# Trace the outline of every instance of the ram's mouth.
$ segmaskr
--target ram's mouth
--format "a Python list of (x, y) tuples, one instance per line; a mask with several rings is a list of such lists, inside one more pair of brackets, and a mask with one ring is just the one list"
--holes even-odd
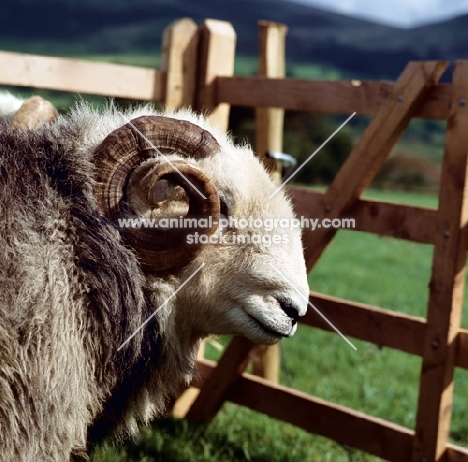
[(282, 337), (288, 337), (290, 336), (290, 332), (282, 332), (276, 331), (267, 326), (262, 322), (250, 314), (244, 309), (245, 310), (243, 310), (252, 322), (265, 333), (269, 335), (278, 339)]

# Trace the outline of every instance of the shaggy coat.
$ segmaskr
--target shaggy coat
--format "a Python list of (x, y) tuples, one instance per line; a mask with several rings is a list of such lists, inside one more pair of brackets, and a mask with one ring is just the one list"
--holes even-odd
[[(45, 126), (36, 131), (15, 132), (4, 120), (0, 122), (0, 455), (4, 461), (64, 461), (75, 457), (86, 458), (89, 446), (111, 433), (124, 435), (136, 430), (138, 422), (166, 414), (169, 405), (191, 381), (199, 340), (210, 333), (244, 334), (259, 342), (272, 343), (280, 338), (272, 338), (243, 314), (234, 315), (234, 303), (252, 306), (251, 313), (261, 304), (276, 309), (268, 294), (284, 299), (291, 288), (272, 274), (263, 275), (267, 262), (276, 261), (304, 295), (308, 293), (299, 230), (289, 230), (290, 246), (274, 250), (262, 247), (208, 246), (193, 263), (173, 274), (162, 277), (143, 273), (134, 252), (123, 244), (116, 226), (98, 212), (93, 193), (93, 151), (109, 132), (126, 122), (108, 108), (103, 115), (83, 105), (51, 127)], [(229, 139), (222, 139), (223, 157), (200, 162), (209, 174), (220, 172), (217, 183), (232, 213), (292, 217), (291, 206), (282, 193), (269, 202), (265, 197), (275, 189), (249, 149), (234, 147)], [(196, 292), (182, 291), (121, 349), (116, 349), (137, 330), (202, 261), (212, 261), (197, 275)], [(247, 161), (246, 172), (240, 183), (231, 179), (233, 168)], [(290, 320), (281, 313), (269, 325), (285, 326)], [(126, 115), (131, 119), (150, 110), (144, 107)], [(184, 112), (181, 116), (203, 124), (203, 120)]]

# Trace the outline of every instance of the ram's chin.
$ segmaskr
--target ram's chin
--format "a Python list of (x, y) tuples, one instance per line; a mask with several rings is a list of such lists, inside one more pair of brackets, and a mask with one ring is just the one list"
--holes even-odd
[(266, 331), (258, 329), (253, 329), (246, 334), (249, 339), (256, 343), (263, 345), (272, 345), (278, 343), (283, 337), (282, 335), (270, 331)]
[(253, 342), (265, 345), (272, 345), (278, 343), (283, 338), (292, 336), (296, 330), (296, 326), (288, 327), (284, 326), (281, 324), (274, 324), (274, 326), (268, 325), (254, 317), (245, 311), (244, 312), (245, 314), (243, 330), (243, 334)]
[(265, 345), (269, 346), (278, 343), (283, 337), (280, 335), (272, 333), (266, 333), (261, 331), (249, 330), (243, 333), (243, 335), (253, 342), (261, 345)]

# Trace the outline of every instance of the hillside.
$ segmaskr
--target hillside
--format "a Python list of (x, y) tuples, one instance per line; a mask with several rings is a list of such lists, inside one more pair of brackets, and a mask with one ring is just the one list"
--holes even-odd
[(188, 16), (200, 23), (207, 17), (232, 21), (238, 35), (238, 53), (245, 56), (255, 56), (257, 51), (257, 20), (262, 19), (282, 22), (288, 25), (287, 48), (288, 59), (295, 62), (315, 63), (333, 67), (347, 74), (369, 78), (395, 78), (408, 60), (421, 59), (457, 59), (468, 58), (468, 35), (467, 31), (468, 16), (462, 16), (450, 21), (413, 29), (400, 29), (322, 10), (284, 0), (206, 0), (199, 2), (193, 0), (137, 0), (130, 2), (123, 0), (84, 0), (79, 3), (74, 0), (3, 0), (0, 18), (0, 49), (55, 55), (149, 53), (159, 50), (162, 30), (175, 19)]

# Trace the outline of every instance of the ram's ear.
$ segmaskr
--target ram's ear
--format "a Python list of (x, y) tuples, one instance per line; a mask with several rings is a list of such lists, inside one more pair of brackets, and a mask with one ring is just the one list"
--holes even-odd
[(152, 184), (148, 191), (149, 200), (156, 205), (160, 205), (164, 202), (173, 198), (175, 194), (177, 186), (173, 183), (166, 179), (162, 179)]
[(45, 123), (54, 123), (58, 117), (58, 111), (49, 101), (45, 100), (39, 96), (33, 96), (23, 102), (21, 106), (14, 116), (11, 123), (11, 127), (20, 130), (35, 130)]
[[(165, 174), (168, 169), (164, 159), (151, 159), (137, 167), (129, 179), (127, 188), (128, 190), (127, 198), (129, 207), (137, 216), (158, 219), (186, 216), (189, 210), (190, 200), (188, 195), (184, 188), (180, 183), (179, 179), (171, 180), (166, 177), (161, 177), (161, 173)], [(199, 170), (195, 162), (190, 162), (181, 159), (171, 161), (172, 166), (179, 170), (181, 176), (185, 175), (180, 169), (185, 170), (190, 167), (192, 173)]]
[(150, 200), (153, 202), (154, 206), (152, 212), (153, 217), (167, 218), (178, 217), (186, 217), (189, 211), (190, 202), (189, 197), (183, 187), (176, 184), (170, 181), (164, 179), (157, 182), (153, 187), (149, 193), (151, 196)]

